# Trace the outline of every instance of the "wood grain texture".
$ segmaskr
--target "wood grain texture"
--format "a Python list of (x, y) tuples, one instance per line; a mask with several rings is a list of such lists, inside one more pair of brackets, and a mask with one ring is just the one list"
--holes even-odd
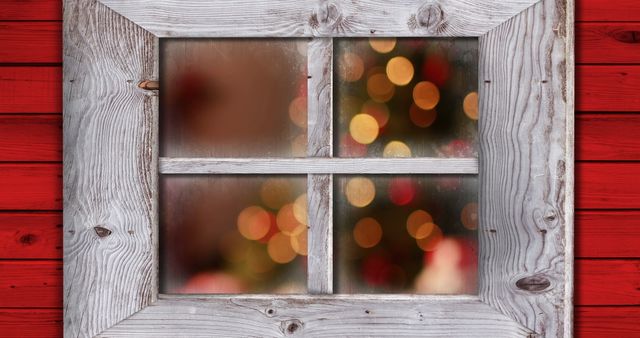
[(0, 330), (4, 337), (62, 337), (62, 310), (58, 309), (0, 309)]
[(257, 173), (262, 174), (311, 173), (315, 174), (332, 173), (354, 174), (359, 173), (394, 173), (398, 174), (407, 173), (423, 173), (478, 174), (478, 160), (474, 158), (359, 158), (293, 158), (289, 159), (269, 158), (159, 158), (159, 171), (164, 174), (213, 174), (220, 173), (253, 174)]
[(640, 163), (617, 163), (579, 162), (576, 166), (576, 194), (577, 200), (576, 209), (640, 209), (640, 180), (637, 179), (640, 172)]
[(607, 63), (611, 64), (620, 63), (640, 63), (640, 23), (578, 23), (576, 26), (576, 45), (578, 49), (576, 54), (578, 63), (592, 63), (590, 64)]
[(577, 78), (577, 89), (580, 94), (577, 98), (576, 109), (580, 111), (601, 112), (613, 111), (614, 112), (629, 112), (640, 111), (640, 97), (636, 91), (640, 86), (640, 65), (623, 65), (611, 66), (593, 65), (583, 66), (576, 66), (576, 71), (580, 74)]
[(599, 306), (597, 307), (577, 307), (575, 319), (576, 332), (576, 336), (582, 338), (597, 338), (606, 337), (629, 338), (635, 338), (640, 337), (640, 325), (638, 325), (638, 318), (640, 318), (640, 307), (625, 307)]
[(382, 336), (397, 337), (410, 336), (433, 337), (527, 337), (530, 332), (510, 319), (487, 306), (474, 297), (387, 297), (383, 302), (379, 297), (368, 295), (352, 296), (295, 296), (276, 299), (270, 296), (252, 296), (226, 298), (190, 299), (162, 299), (105, 332), (104, 337), (139, 335), (170, 337), (175, 336), (198, 337), (214, 335), (228, 337), (266, 336), (271, 337), (293, 336), (298, 337)]
[(0, 302), (0, 308), (58, 308), (62, 306), (62, 261), (0, 261)]
[(62, 185), (61, 174), (61, 166), (57, 164), (0, 164), (0, 204), (0, 210), (62, 210), (62, 202), (61, 189)]
[[(572, 337), (570, 321), (571, 316), (572, 208), (566, 204), (572, 201), (571, 175), (572, 113), (572, 97), (566, 90), (568, 78), (572, 78), (571, 37), (567, 35), (566, 26), (572, 25), (571, 18), (566, 18), (561, 2), (544, 0), (480, 38), (480, 110), (484, 116), (479, 122), (480, 144), (480, 217), (481, 221), (479, 263), (480, 282), (479, 287), (481, 299), (543, 337)], [(538, 288), (536, 284), (550, 283), (547, 287)]]
[(0, 113), (60, 113), (62, 110), (62, 76), (61, 67), (0, 67)]
[(0, 22), (0, 59), (0, 63), (60, 63), (62, 60), (62, 41), (61, 34), (62, 22)]
[(220, 0), (193, 0), (188, 3), (178, 0), (100, 0), (107, 6), (159, 37), (193, 37), (322, 36), (480, 36), (537, 2), (539, 0), (512, 0), (508, 2), (497, 0), (474, 1), (454, 0), (433, 2), (421, 0), (400, 0), (391, 2), (379, 0), (337, 1), (326, 0), (280, 1), (276, 7), (269, 1), (242, 0), (231, 2)]
[(333, 108), (332, 104), (333, 52), (333, 40), (330, 38), (316, 38), (309, 43), (308, 58), (309, 79), (308, 84), (308, 140), (307, 153), (309, 157), (331, 157), (333, 154)]
[(32, 213), (25, 212), (21, 213), (9, 212), (11, 213), (0, 213), (0, 259), (62, 259), (62, 214), (58, 212)]
[(37, 161), (62, 161), (62, 119), (61, 115), (4, 115), (0, 114), (0, 161), (11, 161), (15, 162), (26, 161), (32, 162)]
[(330, 294), (333, 290), (333, 175), (308, 175), (308, 202), (309, 232), (308, 277), (308, 292), (314, 294)]
[(618, 257), (633, 258), (640, 257), (640, 215), (640, 211), (599, 211), (581, 211), (576, 214), (576, 231), (578, 243), (576, 245), (576, 257), (583, 258), (614, 258)]
[(66, 0), (65, 4), (64, 51), (64, 192), (65, 202), (64, 225), (64, 266), (65, 336), (94, 336), (143, 308), (154, 300), (157, 286), (156, 247), (157, 155), (157, 96), (136, 86), (141, 80), (157, 78), (157, 40), (139, 27), (94, 0)]
[(580, 114), (576, 120), (576, 133), (577, 137), (576, 160), (603, 161), (635, 161), (640, 160), (640, 121), (640, 114)]
[(640, 305), (640, 259), (631, 259), (627, 260), (611, 259), (596, 260), (586, 259), (576, 259), (576, 269), (581, 282), (576, 284), (576, 305)]
[(0, 12), (0, 20), (62, 20), (62, 2), (58, 0), (3, 0)]
[(633, 0), (580, 0), (579, 4), (576, 8), (577, 11), (576, 16), (578, 21), (640, 21), (640, 2)]

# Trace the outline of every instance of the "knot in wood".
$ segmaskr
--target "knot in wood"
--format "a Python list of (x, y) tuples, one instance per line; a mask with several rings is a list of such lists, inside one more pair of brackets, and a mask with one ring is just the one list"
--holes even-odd
[(100, 226), (95, 226), (94, 229), (97, 235), (102, 238), (107, 237), (110, 235), (111, 235), (112, 231), (104, 227)]
[(612, 34), (613, 38), (618, 41), (624, 43), (640, 43), (640, 31), (617, 31)]
[(444, 14), (440, 5), (436, 3), (427, 3), (420, 8), (417, 13), (416, 18), (417, 23), (420, 27), (432, 30), (438, 27), (443, 21)]
[(549, 288), (551, 284), (550, 280), (546, 277), (542, 275), (535, 275), (526, 277), (519, 279), (516, 283), (517, 288), (527, 291), (532, 292), (538, 292), (543, 291)]
[(297, 319), (291, 319), (289, 320), (283, 321), (281, 324), (281, 328), (284, 334), (287, 335), (291, 335), (298, 334), (299, 332), (303, 327), (303, 325), (301, 321)]
[(315, 29), (319, 29), (323, 30), (332, 31), (335, 26), (338, 26), (342, 16), (339, 7), (334, 3), (330, 1), (322, 1), (316, 8), (312, 14), (309, 22), (311, 27)]
[(33, 244), (36, 240), (37, 236), (32, 234), (24, 234), (26, 235), (22, 235), (19, 239), (20, 243), (24, 245), (29, 245)]
[(276, 311), (272, 308), (267, 308), (265, 312), (268, 317), (273, 317), (275, 315)]

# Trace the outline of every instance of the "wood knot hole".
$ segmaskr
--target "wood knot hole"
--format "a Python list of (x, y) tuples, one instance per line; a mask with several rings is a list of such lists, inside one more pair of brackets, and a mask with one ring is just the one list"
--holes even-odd
[(102, 238), (107, 237), (110, 235), (111, 235), (112, 231), (106, 228), (99, 226), (95, 226), (94, 229), (97, 235)]
[(281, 327), (283, 331), (286, 335), (292, 335), (296, 334), (301, 330), (303, 326), (302, 322), (296, 319), (293, 319), (282, 322)]
[(612, 37), (616, 40), (623, 43), (640, 43), (640, 31), (618, 31), (614, 33), (613, 32)]
[(274, 309), (270, 308), (269, 307), (266, 311), (267, 316), (271, 317), (274, 316), (276, 311)]
[(423, 6), (419, 9), (417, 13), (416, 18), (418, 25), (424, 28), (433, 28), (437, 26), (442, 22), (444, 14), (439, 4), (435, 3), (430, 3)]
[(33, 244), (36, 240), (36, 235), (30, 234), (25, 234), (19, 238), (20, 243), (21, 243), (24, 245), (29, 245)]
[(551, 283), (547, 277), (540, 275), (534, 275), (532, 276), (526, 277), (519, 279), (516, 283), (516, 285), (519, 289), (532, 292), (536, 292), (543, 291), (550, 287)]

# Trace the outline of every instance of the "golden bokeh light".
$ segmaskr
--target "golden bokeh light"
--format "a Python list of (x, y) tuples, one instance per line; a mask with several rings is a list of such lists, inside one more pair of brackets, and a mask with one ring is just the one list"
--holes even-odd
[(478, 225), (478, 204), (473, 202), (468, 204), (462, 209), (461, 216), (461, 221), (464, 227), (468, 229), (473, 230), (477, 229)]
[(308, 230), (306, 226), (302, 225), (297, 228), (290, 237), (291, 245), (293, 249), (297, 254), (305, 256), (308, 254)]
[(307, 195), (306, 193), (297, 197), (293, 205), (293, 214), (296, 220), (302, 224), (308, 224), (308, 208)]
[(397, 56), (389, 60), (386, 67), (386, 73), (389, 80), (394, 84), (400, 86), (404, 86), (410, 83), (413, 78), (414, 74), (414, 68), (412, 63), (406, 58), (401, 56)]
[(390, 141), (385, 147), (383, 151), (383, 157), (391, 158), (410, 157), (412, 156), (411, 150), (404, 142), (398, 141)]
[(434, 225), (430, 234), (424, 238), (416, 239), (416, 242), (419, 248), (424, 251), (433, 251), (443, 238), (443, 235), (441, 230), (438, 226)]
[(352, 138), (357, 142), (361, 144), (369, 144), (373, 142), (377, 137), (379, 133), (379, 127), (378, 123), (374, 117), (370, 115), (366, 114), (357, 114), (351, 119), (349, 127), (350, 133)]
[(285, 264), (290, 262), (296, 257), (296, 253), (291, 245), (289, 236), (282, 233), (276, 233), (269, 241), (267, 245), (267, 251), (271, 259), (275, 262), (281, 264)]
[(478, 112), (478, 93), (476, 92), (470, 92), (464, 99), (463, 104), (463, 108), (464, 112), (470, 119), (474, 120), (478, 120), (479, 115)]
[(289, 116), (292, 122), (297, 126), (306, 130), (307, 126), (307, 98), (303, 96), (299, 96), (294, 99), (290, 103), (288, 111), (289, 111)]
[[(419, 233), (425, 236), (418, 237), (419, 231), (424, 224), (433, 224), (433, 220), (431, 215), (427, 212), (423, 210), (416, 210), (410, 214), (407, 219), (406, 224), (407, 231), (411, 237), (418, 239), (425, 238), (428, 234), (424, 235), (424, 230)], [(432, 231), (430, 229), (429, 233)]]
[(278, 209), (286, 203), (291, 200), (292, 196), (292, 188), (290, 183), (288, 179), (282, 178), (268, 178), (261, 186), (260, 191), (260, 195), (261, 199), (265, 205), (272, 209)]
[(439, 90), (436, 85), (430, 82), (426, 81), (422, 81), (415, 85), (413, 92), (413, 98), (416, 105), (420, 108), (426, 110), (434, 109), (439, 102), (440, 98), (440, 94)]
[(297, 220), (294, 214), (294, 204), (285, 204), (278, 212), (276, 218), (276, 222), (277, 226), (283, 234), (291, 236), (297, 227), (303, 224)]
[(367, 92), (370, 97), (375, 101), (381, 103), (389, 101), (393, 96), (395, 92), (395, 87), (393, 83), (389, 80), (385, 73), (374, 73), (367, 79)]
[(437, 111), (434, 109), (425, 110), (420, 108), (415, 103), (410, 106), (410, 118), (413, 123), (417, 126), (423, 128), (429, 127), (433, 124), (437, 117)]
[(373, 116), (376, 120), (380, 128), (385, 127), (389, 120), (390, 116), (389, 109), (386, 104), (373, 101), (374, 100), (369, 100), (362, 105), (361, 113), (366, 114)]
[(370, 248), (378, 244), (382, 237), (383, 233), (382, 228), (378, 222), (373, 218), (369, 217), (365, 217), (357, 222), (353, 230), (353, 239), (360, 247), (365, 248)]
[(258, 206), (249, 206), (240, 212), (237, 218), (237, 227), (241, 235), (246, 238), (252, 240), (257, 240), (263, 237), (268, 233), (271, 223), (271, 218), (269, 212)]
[(292, 156), (297, 157), (306, 157), (307, 155), (307, 140), (308, 138), (306, 133), (304, 134), (300, 134), (294, 138), (291, 144)]
[(370, 179), (362, 177), (355, 177), (350, 179), (347, 183), (345, 187), (345, 195), (350, 204), (356, 207), (364, 207), (368, 205), (372, 202), (375, 197), (376, 192), (374, 183)]
[(372, 49), (379, 53), (384, 54), (391, 52), (395, 47), (396, 45), (396, 38), (370, 38), (369, 43)]
[(362, 76), (365, 70), (364, 63), (361, 57), (356, 54), (352, 53), (344, 53), (340, 58), (338, 66), (338, 73), (340, 77), (343, 81), (351, 82), (355, 82), (359, 80)]

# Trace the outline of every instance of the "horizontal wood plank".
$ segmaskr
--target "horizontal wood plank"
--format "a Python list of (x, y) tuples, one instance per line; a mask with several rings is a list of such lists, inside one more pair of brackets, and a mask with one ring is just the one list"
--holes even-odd
[(59, 0), (3, 0), (0, 10), (0, 20), (62, 20), (62, 2)]
[(640, 215), (640, 211), (580, 211), (576, 213), (575, 229), (576, 235), (576, 257), (585, 258), (589, 258), (640, 257)]
[(63, 324), (62, 317), (62, 309), (0, 309), (0, 331), (4, 337), (61, 337)]
[(63, 254), (62, 251), (62, 213), (58, 212), (34, 213), (18, 213), (11, 212), (7, 213), (0, 213), (0, 259), (61, 259)]
[(640, 160), (640, 120), (640, 114), (581, 114), (576, 116), (576, 160), (603, 160), (626, 161), (635, 161)]
[(0, 67), (0, 113), (60, 113), (62, 109), (62, 67)]
[(575, 263), (576, 268), (575, 305), (640, 305), (640, 259), (628, 259), (624, 260), (616, 259), (577, 259)]
[(62, 305), (62, 261), (0, 261), (0, 304), (0, 308), (60, 308)]
[(640, 65), (619, 65), (613, 66), (591, 65), (584, 65), (580, 66), (576, 66), (576, 110), (597, 112), (608, 111), (618, 111), (623, 112), (640, 111), (640, 95), (638, 95), (638, 88), (640, 88)]
[(640, 163), (634, 162), (624, 163), (576, 162), (576, 209), (640, 209)]
[(289, 159), (273, 158), (255, 158), (251, 159), (233, 158), (160, 158), (160, 172), (167, 174), (300, 174), (308, 173), (313, 174), (335, 173), (348, 174), (416, 173), (431, 174), (478, 174), (478, 160), (474, 158), (350, 158), (293, 158)]
[(576, 63), (589, 63), (593, 64), (602, 63), (640, 63), (640, 23), (578, 23), (576, 26)]
[(62, 115), (4, 115), (0, 114), (0, 161), (10, 161), (14, 162), (25, 161), (31, 162), (40, 161), (62, 161)]
[(62, 38), (61, 36), (62, 22), (0, 22), (0, 59), (0, 63), (58, 63), (62, 62)]
[(602, 307), (577, 307), (575, 310), (575, 331), (576, 337), (585, 338), (600, 338), (605, 337), (628, 338), (640, 337), (640, 326), (637, 321), (640, 317), (640, 307), (616, 307), (610, 306)]
[(62, 191), (61, 166), (57, 164), (0, 164), (0, 204), (0, 210), (62, 210)]
[(576, 9), (576, 21), (640, 21), (640, 2), (636, 0), (577, 0)]

